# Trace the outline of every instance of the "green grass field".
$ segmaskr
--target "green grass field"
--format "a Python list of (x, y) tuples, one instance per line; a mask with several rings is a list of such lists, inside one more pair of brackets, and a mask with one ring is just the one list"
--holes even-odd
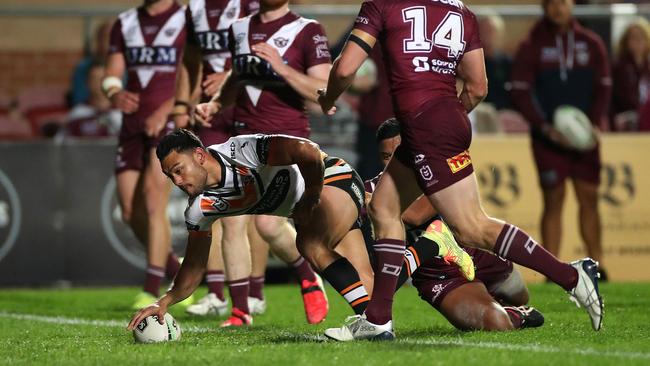
[(267, 286), (266, 293), (269, 306), (266, 314), (255, 318), (255, 325), (248, 329), (219, 329), (216, 318), (192, 318), (179, 309), (171, 309), (183, 331), (182, 341), (150, 345), (134, 344), (131, 333), (124, 328), (132, 312), (126, 307), (139, 289), (133, 288), (50, 290), (0, 290), (0, 365), (104, 364), (117, 365), (145, 364), (286, 365), (292, 364), (391, 365), (478, 364), (482, 365), (650, 365), (650, 334), (648, 327), (650, 316), (645, 312), (650, 304), (650, 284), (610, 284), (602, 286), (606, 307), (604, 329), (598, 333), (592, 331), (586, 313), (576, 308), (559, 288), (551, 285), (531, 285), (531, 303), (544, 313), (547, 321), (542, 328), (502, 333), (473, 332), (469, 333), (456, 331), (433, 309), (418, 298), (413, 288), (405, 288), (398, 293), (394, 308), (398, 340), (387, 343), (356, 342), (342, 344), (324, 340), (321, 334), (325, 328), (340, 325), (349, 312), (347, 306), (332, 289), (328, 288), (331, 310), (327, 320), (322, 324), (310, 327), (305, 322), (297, 286)]

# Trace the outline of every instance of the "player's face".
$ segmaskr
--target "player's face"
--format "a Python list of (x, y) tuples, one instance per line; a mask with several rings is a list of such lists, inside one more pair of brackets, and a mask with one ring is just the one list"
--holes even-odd
[(548, 0), (545, 5), (544, 9), (547, 17), (551, 22), (557, 25), (562, 27), (568, 25), (571, 20), (573, 5), (573, 0)]
[(394, 137), (386, 139), (379, 142), (379, 151), (380, 159), (384, 167), (387, 166), (395, 150), (401, 142), (401, 138), (399, 135)]
[(201, 161), (200, 151), (195, 150), (180, 153), (173, 151), (161, 162), (163, 171), (173, 182), (178, 187), (191, 197), (195, 197), (202, 193), (206, 185), (207, 179), (207, 170), (202, 166)]

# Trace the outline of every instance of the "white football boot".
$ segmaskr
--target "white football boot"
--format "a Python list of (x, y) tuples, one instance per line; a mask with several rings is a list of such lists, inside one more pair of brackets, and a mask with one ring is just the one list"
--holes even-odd
[(386, 324), (380, 325), (373, 324), (367, 320), (365, 314), (351, 316), (346, 319), (346, 324), (339, 328), (330, 328), (325, 331), (325, 335), (329, 338), (334, 340), (343, 342), (357, 340), (363, 340), (382, 341), (393, 340), (395, 337), (392, 325), (392, 321), (388, 321)]
[(599, 292), (598, 283), (599, 274), (598, 271), (598, 263), (589, 257), (572, 262), (571, 265), (577, 270), (578, 276), (578, 281), (576, 287), (569, 291), (570, 299), (575, 302), (578, 307), (584, 307), (588, 313), (591, 320), (592, 328), (597, 331), (602, 328), (604, 302)]
[(248, 296), (250, 297), (247, 298), (250, 315), (260, 315), (265, 313), (267, 306), (266, 301), (263, 299), (261, 300), (257, 298)]
[(199, 316), (214, 315), (223, 316), (228, 313), (228, 299), (221, 300), (213, 293), (208, 293), (195, 304), (191, 305), (186, 308), (186, 312), (190, 314)]

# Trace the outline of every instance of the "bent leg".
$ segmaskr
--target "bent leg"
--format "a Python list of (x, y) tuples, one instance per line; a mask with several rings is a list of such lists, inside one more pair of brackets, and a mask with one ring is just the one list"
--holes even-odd
[(441, 313), (452, 325), (461, 330), (477, 330), (500, 331), (515, 329), (506, 311), (492, 298), (483, 284), (479, 282), (473, 282), (464, 284), (448, 293), (442, 300), (438, 309)]
[(576, 270), (570, 265), (560, 261), (542, 247), (526, 233), (515, 226), (487, 216), (480, 203), (478, 187), (474, 172), (467, 177), (448, 187), (429, 196), (432, 203), (445, 219), (458, 241), (469, 246), (490, 250), (502, 257), (537, 271), (541, 273), (568, 291), (575, 287), (578, 279)]
[(347, 259), (351, 263), (358, 273), (363, 284), (367, 292), (372, 293), (374, 278), (374, 274), (369, 259), (367, 250), (364, 243), (363, 235), (359, 229), (356, 229), (349, 232), (345, 236), (338, 244), (335, 249), (336, 252)]

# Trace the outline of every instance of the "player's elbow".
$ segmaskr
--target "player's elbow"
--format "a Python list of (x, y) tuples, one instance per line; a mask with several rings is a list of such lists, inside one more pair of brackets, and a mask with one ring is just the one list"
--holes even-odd
[(338, 79), (344, 80), (352, 78), (356, 73), (357, 69), (350, 64), (352, 63), (346, 62), (344, 63), (340, 62), (340, 57), (335, 63), (333, 67), (333, 72), (334, 76)]
[(487, 97), (488, 91), (488, 83), (487, 78), (483, 78), (476, 81), (468, 82), (465, 83), (465, 88), (467, 92), (473, 99), (481, 101)]

